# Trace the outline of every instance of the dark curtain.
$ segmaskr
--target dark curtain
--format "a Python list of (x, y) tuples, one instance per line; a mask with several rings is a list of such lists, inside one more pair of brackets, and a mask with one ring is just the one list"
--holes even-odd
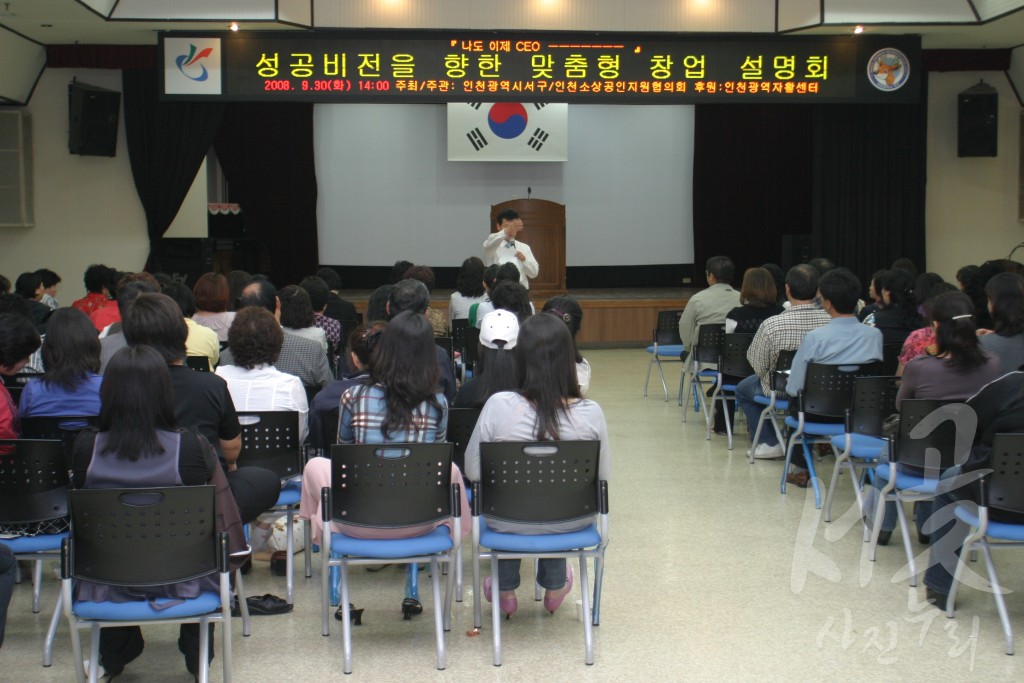
[(901, 257), (910, 258), (923, 272), (925, 267), (926, 104), (916, 105), (821, 105), (815, 108), (815, 168), (814, 219), (816, 241), (821, 253), (854, 271), (866, 286), (870, 274)]
[(219, 127), (223, 105), (219, 103), (160, 101), (158, 97), (159, 79), (155, 69), (124, 69), (123, 74), (123, 91), (126, 138), (132, 172), (138, 195), (145, 211), (150, 248), (145, 270), (161, 271), (161, 238), (175, 218)]
[(726, 255), (733, 259), (737, 268), (734, 284), (738, 287), (745, 269), (769, 262), (784, 264), (788, 260), (782, 252), (782, 235), (810, 235), (812, 231), (812, 112), (810, 107), (793, 105), (727, 105), (697, 105), (695, 112), (693, 179), (694, 285), (704, 286), (704, 264), (710, 256)]
[(312, 103), (230, 103), (225, 106), (221, 128), (214, 141), (214, 148), (229, 185), (232, 200), (240, 203), (246, 234), (262, 242), (266, 273), (277, 286), (297, 283), (304, 277), (314, 273), (318, 265), (318, 249), (316, 211), (317, 187), (314, 164)]

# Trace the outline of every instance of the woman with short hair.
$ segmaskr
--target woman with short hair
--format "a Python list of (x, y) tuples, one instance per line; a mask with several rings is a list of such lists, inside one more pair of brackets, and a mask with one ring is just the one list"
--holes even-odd
[(197, 323), (213, 330), (217, 333), (219, 341), (223, 343), (228, 342), (228, 331), (234, 318), (235, 312), (229, 311), (230, 287), (227, 278), (219, 273), (210, 272), (202, 275), (198, 278), (193, 288), (193, 295), (197, 311), (191, 317)]
[(278, 298), (280, 302), (280, 324), (287, 333), (306, 338), (318, 342), (327, 354), (329, 346), (324, 330), (315, 325), (315, 316), (309, 294), (302, 288), (296, 285), (290, 285), (285, 287), (278, 292)]

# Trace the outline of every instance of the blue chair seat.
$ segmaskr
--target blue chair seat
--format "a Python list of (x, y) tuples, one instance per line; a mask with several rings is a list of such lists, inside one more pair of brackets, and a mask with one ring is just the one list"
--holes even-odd
[(585, 528), (577, 531), (557, 534), (534, 534), (530, 535), (498, 532), (491, 529), (486, 524), (482, 522), (480, 536), (480, 545), (499, 551), (532, 553), (555, 552), (596, 546), (602, 541), (596, 525), (592, 524)]
[(83, 619), (130, 622), (180, 618), (201, 615), (221, 610), (220, 595), (212, 590), (200, 594), (197, 598), (180, 601), (167, 598), (158, 598), (153, 601), (158, 605), (171, 605), (160, 609), (154, 609), (148, 600), (139, 600), (128, 602), (100, 602), (76, 601), (73, 605), (73, 613)]
[(301, 497), (301, 489), (297, 488), (292, 488), (290, 485), (283, 488), (282, 489), (274, 506), (290, 506), (299, 504)]
[[(887, 440), (882, 438), (868, 435), (856, 433), (852, 435), (850, 456), (861, 459), (878, 459), (887, 447)], [(846, 435), (844, 434), (831, 438), (831, 445), (840, 451), (846, 448)]]
[[(845, 435), (845, 427), (842, 422), (830, 423), (804, 422), (803, 433), (809, 436), (830, 436)], [(797, 418), (788, 415), (785, 420), (785, 425), (795, 430), (799, 426), (799, 422)]]
[[(672, 357), (678, 359), (682, 353), (684, 349), (683, 345), (679, 344), (675, 345), (659, 345), (657, 348), (657, 355), (660, 357)], [(646, 350), (649, 353), (655, 353), (655, 345), (649, 345)]]
[[(930, 494), (935, 495), (939, 479), (926, 479), (916, 474), (912, 474), (897, 472), (896, 483), (897, 488), (903, 492)], [(876, 476), (880, 482), (885, 482), (889, 480), (891, 465), (890, 463), (882, 463), (875, 469)]]
[(31, 536), (26, 536), (4, 539), (2, 542), (10, 548), (15, 554), (32, 553), (56, 550), (60, 549), (62, 540), (68, 537), (68, 532), (63, 532), (58, 534), (54, 534)]
[[(776, 399), (775, 408), (781, 410), (788, 410), (789, 404), (789, 399)], [(754, 395), (754, 401), (759, 404), (767, 406), (770, 405), (770, 397), (759, 395)]]
[(399, 539), (365, 539), (355, 538), (336, 532), (331, 534), (331, 552), (341, 555), (387, 559), (433, 554), (446, 551), (454, 547), (448, 526), (442, 525), (423, 535)]
[[(989, 520), (986, 532), (986, 537), (1006, 541), (1024, 541), (1024, 524), (1005, 523)], [(955, 509), (954, 513), (957, 518), (973, 527), (977, 527), (980, 522), (975, 506), (958, 503)]]
[(724, 391), (731, 392), (735, 392), (737, 385), (735, 384), (724, 384), (721, 386), (721, 390)]

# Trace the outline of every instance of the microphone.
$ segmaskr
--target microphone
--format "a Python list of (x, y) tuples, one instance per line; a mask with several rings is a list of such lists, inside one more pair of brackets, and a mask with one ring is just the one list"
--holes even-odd
[(529, 200), (532, 192), (532, 188), (528, 186), (527, 191), (527, 199)]

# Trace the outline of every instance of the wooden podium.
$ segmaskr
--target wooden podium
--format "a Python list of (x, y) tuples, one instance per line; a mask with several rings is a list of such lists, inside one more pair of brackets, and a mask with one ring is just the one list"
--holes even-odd
[(520, 234), (522, 241), (529, 245), (539, 265), (539, 273), (537, 277), (530, 280), (530, 299), (543, 301), (553, 296), (566, 294), (566, 251), (565, 246), (566, 224), (564, 205), (541, 199), (515, 199), (491, 206), (490, 219), (491, 232), (496, 232), (496, 217), (498, 213), (508, 209), (515, 211), (523, 221), (524, 229)]

